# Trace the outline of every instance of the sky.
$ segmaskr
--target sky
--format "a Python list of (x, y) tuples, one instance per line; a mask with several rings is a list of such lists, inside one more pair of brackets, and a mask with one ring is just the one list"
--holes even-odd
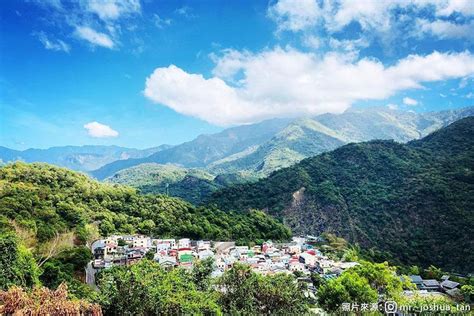
[(143, 148), (188, 141), (200, 134), (217, 132), (227, 127), (279, 117), (301, 117), (329, 113), (340, 113), (351, 108), (374, 106), (420, 112), (454, 109), (474, 105), (474, 1), (468, 0), (333, 0), (210, 1), (148, 0), (5, 0), (0, 3), (0, 145), (15, 149), (44, 148), (55, 146), (96, 144)]

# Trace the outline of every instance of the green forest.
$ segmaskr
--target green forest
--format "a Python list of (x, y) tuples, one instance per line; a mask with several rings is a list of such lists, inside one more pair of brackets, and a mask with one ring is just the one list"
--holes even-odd
[(404, 145), (391, 141), (375, 141), (347, 145), (333, 151), (309, 158), (291, 167), (274, 172), (270, 176), (255, 183), (233, 186), (214, 193), (209, 203), (227, 211), (234, 210), (262, 209), (284, 221), (296, 234), (305, 233), (317, 235), (325, 231), (333, 232), (371, 252), (375, 258), (382, 260), (388, 259), (397, 264), (414, 264), (426, 267), (432, 264), (456, 272), (474, 272), (474, 208), (474, 116), (460, 120), (419, 140)]

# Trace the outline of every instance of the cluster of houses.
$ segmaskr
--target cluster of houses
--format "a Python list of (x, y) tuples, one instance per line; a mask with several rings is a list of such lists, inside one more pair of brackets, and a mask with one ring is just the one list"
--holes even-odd
[(156, 239), (141, 235), (115, 235), (95, 241), (91, 247), (95, 259), (91, 265), (96, 269), (107, 268), (116, 265), (126, 265), (131, 264), (145, 257), (151, 258), (166, 268), (178, 266), (191, 269), (195, 260), (203, 260), (207, 258), (213, 258), (216, 268), (212, 276), (218, 276), (238, 262), (246, 263), (252, 267), (254, 271), (264, 274), (285, 273), (299, 273), (301, 277), (307, 276), (312, 272), (318, 272), (325, 278), (335, 278), (345, 270), (359, 264), (355, 262), (345, 262), (332, 260), (308, 243), (308, 238), (294, 237), (291, 243), (277, 244), (270, 241), (253, 247), (245, 246), (238, 246), (233, 242), (226, 242), (196, 241), (185, 238), (181, 239)]
[[(456, 297), (460, 295), (460, 288), (459, 290), (460, 283), (450, 280), (448, 275), (442, 275), (441, 280), (431, 279), (424, 279), (418, 275), (411, 275), (409, 277), (412, 283), (416, 285), (417, 289), (417, 293), (423, 295), (441, 295), (446, 294), (452, 297)], [(413, 292), (407, 290), (405, 294), (409, 295)]]

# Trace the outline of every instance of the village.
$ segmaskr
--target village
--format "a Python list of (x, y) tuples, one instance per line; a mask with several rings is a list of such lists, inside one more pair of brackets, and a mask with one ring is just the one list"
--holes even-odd
[[(113, 235), (91, 243), (91, 250), (95, 258), (87, 267), (87, 283), (92, 285), (95, 283), (94, 276), (97, 271), (115, 266), (129, 265), (145, 258), (152, 259), (166, 269), (177, 267), (191, 269), (196, 261), (212, 258), (215, 269), (212, 273), (212, 277), (219, 277), (236, 262), (248, 264), (255, 272), (263, 274), (288, 273), (298, 275), (298, 280), (307, 283), (309, 292), (314, 294), (315, 290), (310, 278), (311, 273), (316, 273), (326, 280), (339, 276), (343, 271), (359, 264), (351, 261), (335, 260), (322, 253), (315, 244), (320, 241), (320, 237), (309, 236), (303, 237), (293, 237), (290, 243), (274, 243), (270, 240), (252, 247), (246, 246), (238, 246), (235, 242), (225, 241), (192, 240), (188, 238), (176, 239), (157, 239), (143, 235)], [(459, 283), (450, 281), (448, 276), (443, 276), (441, 280), (423, 280), (419, 275), (411, 275), (410, 279), (417, 289), (417, 293), (424, 295), (446, 295), (454, 297), (459, 293)], [(409, 296), (415, 293), (412, 291), (405, 291), (405, 295)]]
[[(306, 279), (309, 283), (309, 275), (315, 272), (327, 279), (336, 277), (341, 274), (344, 270), (356, 266), (358, 262), (348, 262), (332, 260), (309, 243), (315, 241), (318, 237), (294, 237), (290, 243), (274, 243), (268, 240), (262, 244), (251, 247), (247, 246), (239, 246), (234, 242), (225, 241), (221, 242), (217, 241), (191, 240), (187, 238), (177, 239), (156, 239), (142, 235), (115, 235), (92, 242), (91, 249), (95, 259), (90, 264), (94, 271), (118, 265), (129, 265), (145, 258), (153, 259), (165, 268), (181, 267), (187, 269), (192, 269), (195, 260), (213, 259), (215, 263), (215, 269), (212, 274), (213, 277), (218, 277), (237, 262), (248, 264), (256, 273), (267, 274), (282, 273), (297, 274), (302, 280)], [(88, 283), (93, 283), (92, 279), (88, 276)]]

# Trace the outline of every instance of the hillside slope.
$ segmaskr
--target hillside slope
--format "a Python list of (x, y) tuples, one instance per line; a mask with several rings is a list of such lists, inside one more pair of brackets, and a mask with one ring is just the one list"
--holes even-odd
[(84, 241), (89, 231), (95, 225), (102, 236), (116, 232), (149, 234), (154, 236), (171, 237), (185, 237), (197, 239), (236, 240), (243, 242), (266, 239), (287, 239), (290, 235), (289, 230), (281, 224), (263, 213), (256, 211), (241, 213), (226, 213), (215, 208), (196, 207), (179, 199), (160, 195), (139, 195), (134, 189), (124, 186), (99, 183), (82, 174), (45, 164), (27, 164), (19, 162), (0, 168), (0, 219), (5, 217), (24, 229), (30, 231), (40, 243), (44, 242), (54, 237), (58, 233), (73, 232), (80, 241)]
[(159, 193), (182, 198), (194, 204), (200, 202), (203, 198), (208, 197), (215, 191), (224, 186), (213, 182), (214, 176), (202, 170), (196, 169), (188, 169), (173, 165), (162, 165), (154, 163), (146, 163), (122, 170), (111, 177), (105, 179), (106, 182), (129, 185), (138, 189), (143, 194), (152, 193), (156, 194)]
[(224, 189), (214, 194), (210, 202), (228, 210), (245, 210), (251, 208), (266, 209), (269, 213), (280, 217), (297, 233), (318, 234), (325, 231), (334, 232), (367, 248), (375, 247), (383, 251), (386, 257), (396, 258), (403, 263), (427, 266), (432, 264), (455, 271), (470, 272), (474, 271), (474, 196), (474, 117), (469, 117), (458, 121), (422, 139), (406, 144), (401, 144), (391, 141), (376, 141), (347, 145), (330, 152), (306, 159), (291, 167), (279, 171), (255, 183)]

